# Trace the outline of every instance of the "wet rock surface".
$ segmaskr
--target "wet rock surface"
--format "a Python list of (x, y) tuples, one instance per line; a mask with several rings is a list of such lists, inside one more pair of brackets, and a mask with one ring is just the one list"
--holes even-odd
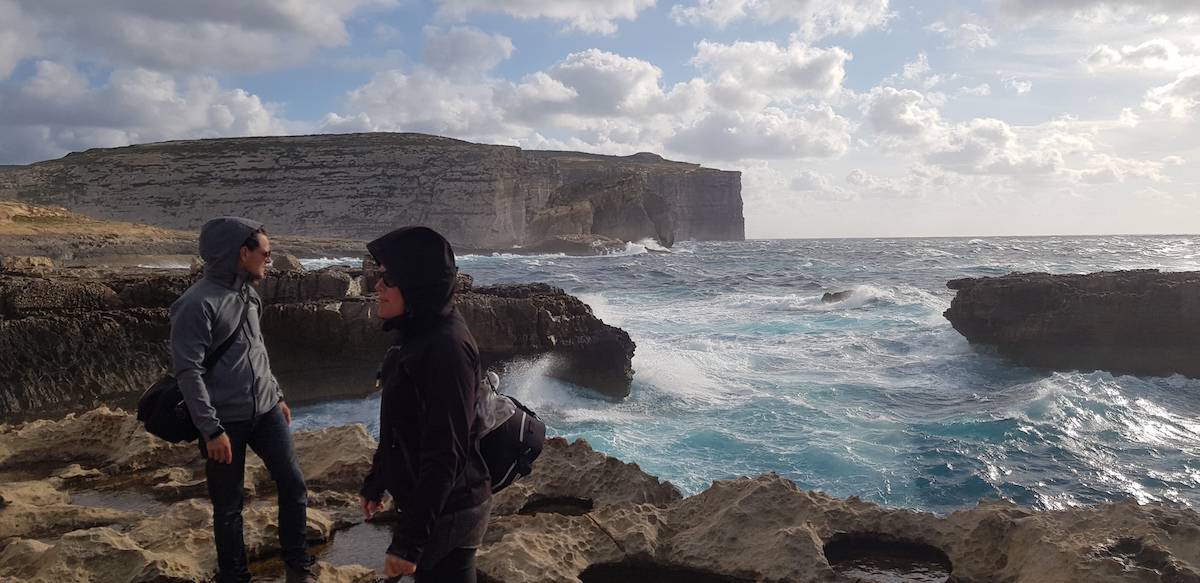
[(1119, 374), (1162, 376), (1177, 374), (1200, 379), (1200, 293), (1200, 273), (1138, 270), (1072, 275), (1054, 275), (1043, 273), (1016, 273), (1000, 277), (956, 279), (946, 285), (957, 293), (945, 316), (957, 330), (972, 343), (994, 346), (1000, 354), (1026, 366), (1062, 370), (1104, 370)]
[[(506, 583), (648, 581), (776, 582), (939, 581), (948, 576), (956, 583), (1200, 582), (1200, 516), (1190, 509), (1130, 502), (1037, 512), (1005, 502), (988, 502), (944, 516), (882, 507), (853, 498), (841, 499), (801, 489), (775, 474), (715, 482), (702, 493), (684, 499), (674, 487), (628, 464), (594, 451), (583, 441), (549, 440), (533, 474), (498, 494), (478, 562), (481, 580)], [(157, 487), (170, 481), (203, 479), (195, 446), (169, 446), (144, 434), (129, 414), (102, 408), (83, 415), (0, 427), (0, 571), (0, 581), (205, 581), (214, 568), (209, 507), (201, 491), (168, 493)], [(324, 562), (321, 581), (369, 581), (388, 541), (385, 525), (361, 522), (354, 491), (376, 445), (359, 425), (296, 434), (295, 439), (310, 490), (309, 539)], [(269, 480), (258, 459), (250, 455), (247, 482), (246, 533), (255, 572), (268, 581), (281, 576), (275, 549), (274, 502)], [(55, 527), (37, 532), (23, 530), (31, 511), (64, 519), (43, 522)], [(80, 432), (96, 430), (98, 439), (83, 439)], [(552, 501), (574, 500), (557, 512)], [(96, 498), (90, 492), (109, 492), (109, 498)], [(9, 480), (15, 472), (25, 472), (22, 480)], [(93, 505), (108, 500), (109, 509)]]

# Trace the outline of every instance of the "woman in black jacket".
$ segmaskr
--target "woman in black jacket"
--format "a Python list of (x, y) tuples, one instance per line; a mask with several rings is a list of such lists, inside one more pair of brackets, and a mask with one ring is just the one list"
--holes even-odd
[(381, 366), (380, 442), (361, 492), (363, 511), (368, 518), (379, 510), (383, 491), (390, 492), (400, 513), (385, 561), (385, 577), (415, 574), (417, 582), (475, 582), (475, 552), (482, 539), (490, 513), (490, 485), (475, 426), (480, 363), (476, 342), (454, 304), (457, 270), (451, 246), (440, 234), (426, 227), (402, 227), (368, 244), (368, 250), (383, 272), (375, 288), (379, 296), (378, 316), (385, 320), (384, 329), (395, 331), (395, 339)]

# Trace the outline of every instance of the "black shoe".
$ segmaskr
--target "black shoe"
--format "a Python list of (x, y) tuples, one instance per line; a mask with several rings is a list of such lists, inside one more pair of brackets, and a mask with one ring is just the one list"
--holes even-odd
[(215, 583), (248, 583), (252, 582), (251, 575), (248, 571), (240, 574), (227, 575), (219, 573), (218, 574), (215, 579)]
[(317, 583), (318, 579), (318, 567), (315, 558), (310, 556), (306, 558), (304, 562), (299, 564), (288, 564), (286, 570), (286, 583)]

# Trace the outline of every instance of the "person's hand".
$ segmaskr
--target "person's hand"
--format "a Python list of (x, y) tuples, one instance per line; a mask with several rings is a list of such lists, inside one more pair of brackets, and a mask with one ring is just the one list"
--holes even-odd
[(360, 502), (364, 517), (366, 520), (370, 520), (376, 512), (382, 510), (383, 504), (379, 501), (368, 500), (364, 498), (360, 498)]
[(387, 552), (385, 562), (385, 577), (390, 578), (397, 578), (402, 576), (411, 575), (416, 572), (416, 565)]
[(286, 424), (290, 426), (292, 419), (292, 413), (289, 406), (284, 402), (280, 401), (278, 405), (284, 417)]
[(232, 463), (232, 450), (231, 443), (227, 434), (223, 433), (217, 437), (206, 442), (207, 454), (208, 459), (218, 463), (227, 464)]

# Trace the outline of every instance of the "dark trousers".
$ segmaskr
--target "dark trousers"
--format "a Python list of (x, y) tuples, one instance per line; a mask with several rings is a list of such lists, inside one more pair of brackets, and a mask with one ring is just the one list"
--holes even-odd
[[(243, 497), (246, 449), (247, 445), (261, 458), (277, 486), (278, 502), (279, 541), (284, 561), (290, 566), (306, 564), (306, 517), (307, 491), (287, 424), (278, 406), (253, 420), (223, 424), (232, 446), (232, 464), (223, 464), (208, 459), (205, 466), (208, 491), (213, 507), (214, 536), (218, 559), (219, 582), (250, 581), (243, 531)], [(202, 439), (199, 445), (206, 458), (206, 447)]]
[(418, 570), (415, 574), (415, 583), (476, 583), (476, 548), (458, 548), (451, 551), (428, 570)]
[(444, 514), (438, 517), (417, 567), (415, 578), (416, 583), (476, 583), (476, 550), (484, 538), (492, 508), (491, 498), (478, 506)]

